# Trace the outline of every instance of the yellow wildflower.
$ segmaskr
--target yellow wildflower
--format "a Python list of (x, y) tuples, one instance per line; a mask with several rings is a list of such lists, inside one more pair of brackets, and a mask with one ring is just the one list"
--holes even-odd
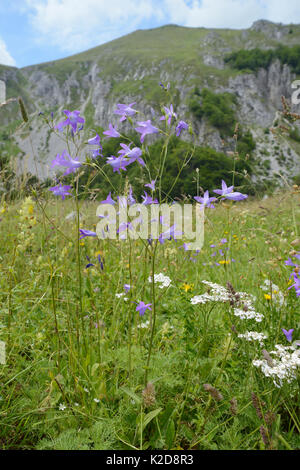
[(195, 284), (191, 284), (183, 283), (181, 287), (185, 292), (188, 292), (190, 289), (192, 292), (194, 285)]

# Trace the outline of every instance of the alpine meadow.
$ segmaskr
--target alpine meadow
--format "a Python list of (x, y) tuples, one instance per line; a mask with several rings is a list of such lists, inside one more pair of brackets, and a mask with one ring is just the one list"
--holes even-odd
[(300, 38), (300, 25), (257, 20), (249, 29), (208, 29), (170, 25), (136, 32), (67, 58), (20, 68), (0, 64), (0, 450), (166, 450), (170, 451), (239, 450), (300, 450)]

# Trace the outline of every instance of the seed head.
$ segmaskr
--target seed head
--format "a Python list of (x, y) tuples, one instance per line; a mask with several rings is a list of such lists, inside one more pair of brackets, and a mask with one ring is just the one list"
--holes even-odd
[(149, 382), (146, 387), (142, 392), (143, 401), (145, 406), (148, 407), (149, 407), (155, 404), (156, 399), (155, 398), (155, 389), (154, 385), (150, 382)]
[(233, 397), (230, 401), (231, 406), (230, 407), (230, 411), (233, 416), (235, 416), (237, 413), (237, 401), (235, 397)]
[(223, 395), (215, 388), (211, 385), (209, 384), (204, 384), (203, 387), (216, 401), (220, 401), (223, 400)]

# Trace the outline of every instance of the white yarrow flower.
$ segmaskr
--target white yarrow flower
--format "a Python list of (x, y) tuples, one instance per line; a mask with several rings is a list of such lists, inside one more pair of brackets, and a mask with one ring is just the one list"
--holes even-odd
[(248, 341), (252, 342), (253, 341), (257, 341), (261, 344), (259, 345), (263, 345), (263, 340), (267, 338), (267, 336), (262, 333), (261, 333), (254, 331), (249, 331), (244, 334), (238, 334), (239, 339), (240, 338), (243, 338)]
[(267, 377), (272, 378), (275, 386), (279, 388), (282, 386), (284, 381), (290, 383), (296, 379), (297, 373), (297, 369), (300, 368), (300, 352), (299, 348), (296, 350), (297, 346), (291, 346), (275, 345), (276, 350), (270, 352), (269, 354), (273, 356), (272, 359), (272, 365), (266, 360), (253, 360), (252, 363), (254, 366), (260, 368), (263, 374)]
[[(169, 277), (164, 275), (163, 273), (158, 273), (160, 274), (154, 274), (154, 283), (158, 283), (162, 284), (158, 287), (161, 288), (168, 287), (170, 286), (172, 281), (171, 280)], [(149, 276), (148, 279), (149, 282), (152, 282), (152, 276)]]

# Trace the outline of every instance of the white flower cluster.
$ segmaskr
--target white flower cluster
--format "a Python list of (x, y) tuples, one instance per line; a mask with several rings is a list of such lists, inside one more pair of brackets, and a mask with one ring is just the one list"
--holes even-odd
[(234, 308), (234, 315), (240, 318), (241, 319), (253, 319), (257, 322), (261, 322), (263, 318), (263, 315), (259, 313), (257, 313), (253, 307), (254, 306), (248, 306), (247, 304), (247, 310), (245, 310), (242, 308)]
[(201, 282), (206, 285), (210, 288), (211, 292), (211, 297), (216, 301), (225, 302), (230, 300), (231, 296), (230, 292), (224, 287), (221, 285), (204, 280), (204, 281)]
[(273, 302), (280, 305), (281, 306), (285, 304), (284, 294), (280, 291), (279, 287), (270, 280), (267, 279), (263, 282), (265, 283), (259, 287), (263, 290), (263, 291), (268, 292), (271, 296)]
[(296, 379), (296, 374), (297, 370), (300, 366), (300, 350), (295, 346), (291, 346), (275, 345), (276, 350), (269, 353), (270, 355), (274, 355), (275, 359), (272, 358), (272, 361), (262, 360), (253, 360), (253, 365), (260, 368), (263, 373), (266, 377), (271, 377), (275, 386), (279, 388), (283, 385), (283, 381), (285, 380), (289, 383)]
[(191, 303), (194, 305), (201, 303), (199, 304), (204, 304), (208, 302), (216, 300), (214, 298), (214, 297), (206, 293), (205, 294), (199, 295), (197, 295), (191, 298)]
[(263, 345), (263, 340), (267, 338), (267, 336), (262, 333), (261, 333), (254, 331), (249, 331), (244, 334), (238, 334), (239, 339), (240, 338), (243, 338), (248, 341), (252, 342), (253, 341), (259, 341), (260, 345)]
[(118, 298), (122, 298), (122, 296), (124, 301), (125, 301), (129, 300), (127, 299), (129, 298), (124, 296), (127, 294), (123, 293), (118, 293), (114, 295)]
[(233, 311), (234, 315), (240, 318), (241, 319), (253, 319), (257, 322), (261, 322), (264, 316), (256, 311), (252, 303), (256, 301), (256, 297), (254, 295), (244, 292), (236, 292), (239, 297), (239, 305), (238, 307), (234, 307)]
[(195, 296), (191, 298), (191, 303), (194, 305), (199, 303), (204, 304), (211, 301), (220, 302), (225, 302), (230, 300), (231, 296), (227, 289), (220, 285), (216, 283), (213, 283), (205, 280), (201, 282), (209, 286), (210, 290), (209, 294), (207, 293), (200, 295)]
[(144, 329), (149, 327), (150, 323), (150, 322), (151, 321), (147, 320), (146, 321), (137, 325), (137, 328), (141, 328)]
[(254, 295), (244, 292), (237, 292), (237, 295), (238, 293), (240, 300), (244, 303), (242, 304), (250, 308), (253, 307), (252, 303), (256, 301), (256, 297)]
[[(160, 274), (154, 274), (154, 281), (155, 283), (159, 283), (162, 284), (158, 287), (160, 288), (169, 287), (172, 281), (171, 280), (168, 276), (166, 276), (162, 273), (158, 273)], [(150, 275), (147, 281), (152, 282), (152, 278)]]
[[(254, 307), (253, 307), (252, 303), (255, 302), (256, 298), (255, 296), (246, 292), (236, 292), (235, 296), (234, 294), (227, 289), (219, 284), (213, 282), (205, 281), (201, 281), (210, 288), (210, 292), (200, 295), (196, 295), (190, 299), (193, 305), (200, 304), (204, 304), (208, 302), (229, 302), (230, 300), (234, 300), (235, 304), (241, 304), (247, 308), (252, 311), (252, 314), (244, 315), (244, 318), (253, 318)], [(258, 314), (262, 319), (262, 315)], [(235, 310), (240, 310), (239, 308)]]
[(258, 322), (261, 322), (263, 318), (262, 314), (256, 312), (253, 306), (253, 301), (255, 303), (256, 297), (251, 294), (244, 292), (237, 292), (234, 294), (227, 289), (221, 285), (204, 280), (205, 281), (201, 281), (210, 288), (210, 292), (201, 295), (197, 295), (191, 298), (191, 302), (193, 305), (200, 304), (205, 304), (212, 301), (217, 302), (224, 302), (233, 300), (236, 307), (234, 307), (234, 315), (242, 319), (253, 319)]

